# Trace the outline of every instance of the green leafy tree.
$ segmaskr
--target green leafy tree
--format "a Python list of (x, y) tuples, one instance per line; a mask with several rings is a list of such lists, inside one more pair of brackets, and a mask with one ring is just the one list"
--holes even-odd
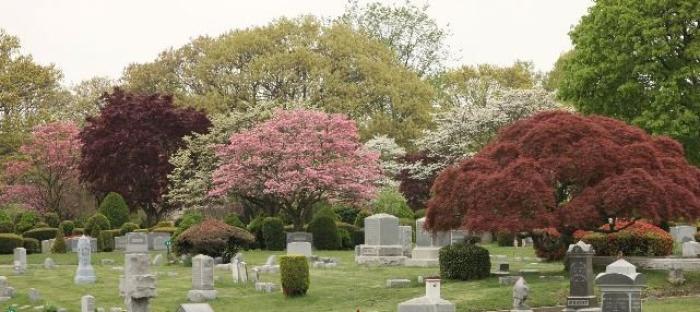
[(602, 0), (596, 2), (569, 35), (575, 48), (563, 66), (564, 73), (559, 86), (559, 94), (562, 99), (573, 103), (579, 112), (606, 115), (635, 124), (654, 134), (667, 134), (683, 143), (688, 158), (695, 163), (700, 163), (700, 105), (700, 28), (699, 24), (700, 4), (697, 0), (679, 0), (675, 1), (655, 0), (644, 1), (630, 0)]
[(119, 194), (114, 192), (110, 192), (105, 197), (100, 205), (99, 209), (100, 213), (107, 217), (110, 223), (113, 228), (120, 228), (123, 224), (129, 220), (129, 209), (123, 197)]
[(97, 76), (83, 81), (70, 87), (69, 91), (71, 95), (70, 100), (66, 106), (53, 109), (52, 114), (55, 118), (63, 120), (71, 120), (78, 124), (83, 125), (87, 117), (92, 117), (98, 115), (100, 110), (104, 105), (104, 101), (102, 95), (111, 91), (117, 85), (115, 81), (107, 77)]

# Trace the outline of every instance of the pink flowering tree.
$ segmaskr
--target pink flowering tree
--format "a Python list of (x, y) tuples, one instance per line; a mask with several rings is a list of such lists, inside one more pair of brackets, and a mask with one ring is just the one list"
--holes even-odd
[(214, 196), (236, 195), (260, 206), (271, 214), (283, 213), (292, 219), (296, 230), (302, 230), (304, 222), (311, 212), (311, 206), (320, 201), (334, 201), (357, 202), (371, 199), (376, 191), (375, 184), (380, 179), (379, 154), (365, 150), (360, 142), (355, 122), (342, 115), (306, 110), (279, 111), (268, 121), (260, 124), (248, 131), (231, 135), (229, 144), (218, 146), (216, 150), (221, 162), (213, 174), (214, 189), (209, 194)]
[(35, 127), (32, 132), (30, 141), (21, 146), (19, 150), (21, 154), (19, 158), (6, 163), (3, 175), (3, 185), (1, 191), (0, 200), (5, 203), (18, 203), (28, 208), (42, 212), (53, 212), (63, 215), (64, 210), (63, 204), (68, 192), (75, 189), (78, 184), (78, 165), (80, 157), (81, 142), (78, 136), (79, 130), (76, 125), (71, 122), (55, 122)]

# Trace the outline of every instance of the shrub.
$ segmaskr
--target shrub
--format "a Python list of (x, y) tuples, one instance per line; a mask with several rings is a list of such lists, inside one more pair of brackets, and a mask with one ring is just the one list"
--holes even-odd
[(112, 238), (116, 237), (121, 235), (121, 230), (119, 229), (114, 229), (110, 230), (104, 230), (101, 232), (109, 232), (112, 236)]
[[(245, 248), (254, 241), (254, 236), (246, 230), (230, 226), (219, 220), (213, 219), (206, 219), (200, 223), (192, 226), (175, 238), (175, 250), (179, 255), (186, 254), (192, 255), (203, 254), (213, 257), (217, 257), (227, 255), (234, 255), (240, 248)], [(224, 259), (225, 262), (230, 259)]]
[(359, 230), (352, 233), (351, 234), (353, 241), (353, 242), (355, 246), (364, 244), (364, 231), (363, 229), (359, 229)]
[(81, 215), (74, 219), (74, 224), (75, 228), (85, 228), (85, 226), (87, 222), (88, 217), (85, 215)]
[(322, 206), (317, 210), (316, 210), (314, 214), (312, 219), (318, 217), (322, 216), (326, 216), (331, 218), (335, 221), (339, 221), (339, 217), (333, 210), (330, 206)]
[(249, 223), (247, 227), (249, 232), (255, 236), (255, 244), (250, 247), (255, 248), (265, 249), (265, 245), (262, 228), (264, 217), (261, 215), (255, 218)]
[(44, 222), (50, 227), (56, 228), (59, 226), (60, 222), (60, 220), (58, 214), (51, 212), (44, 214)]
[(181, 217), (176, 220), (175, 225), (178, 229), (173, 235), (174, 237), (177, 236), (192, 226), (201, 223), (203, 219), (203, 215), (200, 212), (191, 210), (184, 213)]
[(172, 236), (177, 232), (179, 228), (175, 227), (159, 227), (151, 229), (151, 232), (162, 233), (168, 233)]
[(347, 248), (353, 249), (355, 245), (359, 245), (364, 243), (364, 233), (361, 228), (359, 228), (351, 224), (340, 222), (336, 222), (336, 225), (339, 230), (343, 229), (347, 231), (351, 242), (351, 244), (346, 246), (346, 244), (340, 247)]
[(282, 287), (284, 294), (289, 297), (302, 296), (306, 294), (310, 285), (309, 268), (306, 257), (290, 255), (291, 256), (280, 256), (280, 271)]
[(66, 253), (66, 248), (67, 250), (63, 229), (59, 227), (51, 252), (54, 253)]
[(418, 219), (425, 217), (426, 209), (419, 209), (414, 212), (414, 216), (417, 220)]
[(110, 252), (114, 250), (114, 245), (113, 232), (109, 230), (103, 230), (99, 233), (97, 241), (98, 245), (98, 249), (105, 252)]
[(129, 222), (126, 222), (121, 226), (120, 231), (120, 235), (126, 235), (126, 233), (132, 232), (140, 228), (139, 227), (137, 224)]
[(539, 229), (533, 230), (532, 235), (535, 252), (537, 256), (547, 261), (556, 261), (561, 260), (564, 258), (567, 248), (566, 243), (562, 241), (560, 232), (553, 228), (546, 228), (544, 229)]
[(313, 218), (313, 220), (309, 223), (307, 231), (312, 233), (314, 246), (320, 250), (336, 250), (340, 248), (337, 227), (334, 219), (326, 215), (318, 215)]
[(440, 273), (441, 276), (448, 279), (467, 280), (481, 279), (489, 276), (491, 266), (488, 249), (472, 244), (461, 243), (446, 246), (440, 249), (439, 255)]
[[(99, 230), (103, 230), (111, 229), (110, 223), (107, 217), (101, 213), (97, 213), (89, 218), (85, 227), (85, 232), (89, 235), (95, 235), (99, 234)], [(97, 226), (100, 229), (96, 231)], [(92, 236), (96, 238), (96, 236)]]
[(333, 211), (338, 217), (340, 222), (348, 223), (352, 224), (355, 220), (358, 214), (358, 209), (354, 207), (343, 205), (337, 205), (333, 207)]
[(269, 217), (264, 219), (262, 226), (263, 237), (265, 244), (267, 250), (284, 250), (286, 246), (286, 235), (284, 231), (284, 226), (283, 221), (279, 218), (273, 217)]
[(38, 240), (34, 238), (23, 238), (23, 246), (26, 250), (28, 254), (41, 253), (41, 246), (39, 240)]
[(169, 221), (160, 221), (152, 228), (165, 227), (175, 227), (174, 223)]
[(511, 233), (505, 232), (498, 232), (496, 235), (498, 246), (507, 247), (511, 247), (513, 246), (513, 242), (515, 238), (515, 235)]
[[(7, 212), (3, 210), (0, 210), (0, 222), (7, 222), (14, 223), (13, 219), (9, 216)], [(7, 208), (2, 208), (5, 209)]]
[(238, 227), (244, 229), (246, 228), (245, 224), (241, 221), (238, 215), (234, 213), (230, 213), (232, 214), (228, 214), (224, 219), (224, 222), (229, 225), (236, 227)]
[(40, 241), (52, 239), (56, 237), (58, 230), (57, 228), (37, 228), (25, 232), (23, 233), (23, 237), (27, 238), (34, 238)]
[(337, 233), (338, 231), (338, 236), (339, 240), (338, 245), (341, 249), (350, 249), (354, 248), (355, 245), (351, 236), (350, 231), (349, 233), (346, 229), (340, 228), (338, 228)]
[(6, 220), (8, 221), (0, 221), (0, 233), (14, 233), (14, 224), (12, 221)]
[(80, 236), (85, 234), (85, 229), (83, 228), (74, 228), (71, 234), (73, 236)]
[(24, 242), (22, 237), (18, 235), (10, 233), (2, 233), (0, 236), (0, 254), (12, 254), (15, 248), (23, 247)]
[[(114, 192), (109, 192), (104, 198), (100, 204), (99, 208), (99, 212), (103, 215), (108, 219), (111, 226), (115, 228), (121, 227), (121, 225), (129, 220), (129, 209), (125, 201), (121, 195)], [(108, 229), (107, 227), (102, 229)]]
[[(574, 233), (575, 240), (581, 240), (592, 245), (598, 256), (617, 256), (620, 252), (626, 256), (665, 256), (670, 255), (673, 251), (673, 238), (669, 233), (658, 227), (643, 221), (636, 221), (634, 224), (621, 231), (609, 234), (586, 231), (578, 231)], [(625, 226), (628, 222), (618, 221), (616, 227), (620, 228)], [(607, 225), (601, 228), (606, 230), (610, 227)]]
[(73, 221), (69, 220), (63, 220), (59, 225), (59, 227), (63, 232), (65, 236), (65, 233), (72, 233), (74, 228), (75, 228), (75, 224)]
[(373, 214), (381, 213), (385, 213), (401, 218), (414, 219), (414, 214), (408, 205), (407, 201), (401, 193), (394, 188), (387, 187), (382, 189), (374, 200), (370, 203), (372, 212)]
[(368, 212), (363, 210), (359, 212), (354, 222), (354, 225), (359, 228), (364, 228), (364, 220), (367, 216), (368, 217), (372, 215)]
[(15, 232), (19, 234), (27, 231), (35, 227), (36, 223), (38, 223), (39, 219), (35, 212), (24, 212), (19, 214), (15, 217), (16, 221), (15, 222)]

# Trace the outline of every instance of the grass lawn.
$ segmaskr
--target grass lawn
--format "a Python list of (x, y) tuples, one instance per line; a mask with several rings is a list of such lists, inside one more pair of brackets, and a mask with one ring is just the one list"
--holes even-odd
[[(398, 303), (424, 294), (424, 287), (416, 283), (409, 288), (397, 289), (385, 289), (385, 281), (389, 278), (407, 278), (415, 280), (418, 275), (430, 276), (439, 274), (438, 268), (378, 267), (357, 266), (354, 262), (353, 251), (316, 252), (321, 256), (336, 257), (341, 263), (337, 269), (311, 269), (311, 285), (308, 295), (301, 298), (287, 299), (280, 293), (260, 293), (255, 291), (252, 285), (235, 285), (228, 271), (216, 270), (216, 287), (218, 291), (218, 299), (210, 303), (216, 311), (309, 311), (395, 311)], [(31, 267), (26, 275), (14, 276), (11, 269), (12, 255), (0, 255), (0, 275), (6, 275), (11, 286), (15, 287), (18, 296), (0, 305), (4, 309), (14, 303), (21, 305), (29, 304), (27, 292), (29, 288), (37, 288), (45, 302), (74, 311), (78, 310), (80, 297), (86, 293), (96, 297), (98, 307), (124, 306), (118, 294), (118, 279), (121, 272), (99, 264), (101, 259), (107, 258), (115, 260), (118, 266), (122, 265), (124, 255), (120, 252), (92, 254), (98, 280), (95, 285), (79, 286), (72, 282), (77, 263), (77, 254), (50, 255), (60, 266), (54, 270), (45, 270), (41, 265), (46, 255), (27, 255)], [(512, 287), (500, 286), (495, 276), (483, 280), (468, 282), (443, 281), (442, 297), (456, 303), (458, 311), (482, 311), (502, 309), (510, 309)], [(568, 289), (568, 280), (543, 280), (538, 275), (566, 275), (561, 264), (514, 262), (512, 257), (534, 257), (533, 249), (496, 247), (488, 244), (491, 254), (503, 254), (511, 258), (511, 270), (516, 271), (522, 268), (538, 268), (543, 273), (526, 277), (531, 289), (531, 306), (550, 306), (564, 303)], [(175, 311), (179, 303), (185, 302), (187, 292), (191, 287), (190, 268), (174, 265), (170, 266), (152, 267), (152, 272), (157, 274), (157, 285), (158, 297), (150, 301), (153, 312)], [(649, 283), (649, 292), (658, 295), (700, 293), (700, 273), (685, 274), (689, 282), (681, 288), (672, 288), (665, 280), (665, 272), (646, 272)], [(644, 304), (644, 311), (700, 311), (700, 298), (688, 299), (650, 300)], [(244, 253), (245, 261), (249, 263), (249, 270), (254, 265), (262, 265), (269, 254), (280, 255), (284, 252), (249, 251)], [(279, 274), (262, 275), (263, 280), (279, 283)], [(177, 276), (169, 276), (167, 272), (176, 272)]]

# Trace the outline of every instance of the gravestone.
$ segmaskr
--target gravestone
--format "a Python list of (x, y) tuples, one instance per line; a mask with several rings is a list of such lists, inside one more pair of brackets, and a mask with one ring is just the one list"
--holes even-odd
[(273, 283), (269, 282), (256, 282), (254, 286), (255, 286), (256, 291), (271, 293), (279, 290), (279, 286)]
[(636, 272), (636, 267), (623, 259), (620, 259), (607, 266), (605, 272), (598, 274), (595, 281), (601, 292), (601, 302), (602, 312), (642, 312), (641, 294), (642, 290), (645, 286), (645, 279), (642, 274)]
[(279, 272), (279, 265), (276, 264), (276, 256), (274, 255), (269, 255), (267, 259), (265, 264), (261, 266), (258, 266), (253, 269), (255, 269), (260, 273), (275, 273)]
[(214, 311), (209, 304), (203, 303), (184, 303), (182, 304), (181, 304), (176, 312), (214, 312)]
[(401, 244), (403, 247), (403, 255), (406, 256), (410, 256), (413, 246), (413, 230), (411, 226), (399, 226), (399, 240)]
[(506, 276), (500, 276), (498, 277), (499, 285), (505, 285), (507, 286), (514, 285), (521, 276), (512, 276), (508, 275)]
[[(80, 239), (80, 237), (74, 237), (66, 239), (67, 247), (69, 244), (71, 252), (78, 252), (78, 243)], [(91, 252), (97, 252), (97, 239), (92, 237), (86, 236), (89, 240), (91, 248)]]
[(422, 297), (412, 299), (398, 304), (398, 312), (422, 312), (426, 311), (449, 312), (454, 312), (456, 309), (454, 304), (440, 297), (440, 279), (425, 279), (426, 294)]
[(160, 251), (167, 250), (167, 246), (166, 246), (165, 242), (170, 240), (172, 236), (168, 233), (158, 232), (152, 232), (147, 234), (148, 242), (148, 246), (149, 250)]
[(192, 288), (188, 293), (188, 300), (194, 302), (199, 302), (216, 299), (217, 295), (217, 291), (214, 288), (214, 261), (212, 257), (200, 254), (192, 258)]
[(15, 291), (13, 287), (10, 287), (6, 276), (0, 276), (0, 302), (5, 301), (11, 299), (14, 295)]
[(81, 312), (94, 312), (95, 310), (95, 299), (93, 296), (89, 295), (85, 295), (81, 297)]
[(45, 254), (51, 253), (51, 249), (54, 241), (56, 241), (53, 239), (49, 239), (51, 240), (42, 240), (41, 243), (41, 252)]
[(587, 244), (580, 240), (578, 243), (569, 245), (567, 253), (569, 263), (570, 281), (570, 293), (567, 298), (566, 307), (563, 312), (583, 311), (601, 311), (597, 306), (597, 302), (596, 297), (593, 291), (593, 271), (592, 258), (595, 252), (591, 245)]
[(289, 232), (287, 233), (286, 234), (286, 240), (287, 244), (294, 242), (305, 242), (312, 243), (313, 241), (313, 237), (312, 233), (306, 232)]
[(386, 282), (386, 287), (389, 288), (403, 288), (410, 287), (411, 283), (411, 280), (407, 279), (387, 279)]
[(694, 236), (697, 231), (697, 227), (693, 226), (685, 225), (678, 226), (674, 226), (670, 228), (670, 233), (676, 243), (684, 243), (690, 241), (695, 241)]
[(150, 273), (149, 258), (148, 253), (126, 253), (125, 258), (124, 275), (121, 280), (120, 293), (124, 298), (124, 302), (129, 312), (149, 312), (150, 299), (157, 295), (156, 288), (156, 276)]
[(142, 232), (131, 232), (126, 234), (126, 244), (125, 253), (147, 253), (149, 249), (148, 246), (148, 239), (146, 233)]
[(287, 245), (287, 255), (302, 255), (308, 258), (312, 256), (312, 244), (309, 242), (288, 242)]
[(687, 258), (697, 258), (700, 254), (700, 242), (690, 241), (688, 241), (682, 244), (682, 257)]
[(364, 219), (365, 244), (359, 246), (358, 254), (355, 258), (356, 263), (361, 264), (399, 265), (403, 265), (406, 259), (403, 253), (403, 246), (401, 245), (399, 233), (399, 221), (397, 217), (386, 214), (375, 214)]
[(519, 277), (515, 284), (513, 288), (512, 294), (513, 300), (513, 309), (511, 309), (511, 312), (533, 312), (529, 307), (526, 302), (529, 296), (529, 288), (524, 278), (523, 277)]
[(115, 237), (114, 238), (115, 250), (125, 250), (126, 248), (127, 241), (126, 236), (117, 236)]
[(246, 262), (242, 261), (242, 258), (234, 257), (230, 265), (232, 276), (234, 283), (246, 283), (248, 280), (248, 273), (247, 266)]
[(428, 267), (433, 266), (438, 266), (439, 262), (439, 249), (452, 243), (453, 233), (454, 232), (454, 237), (459, 240), (458, 236), (463, 234), (463, 231), (445, 231), (433, 233), (427, 231), (424, 227), (426, 218), (421, 218), (416, 221), (416, 244), (411, 253), (411, 258), (406, 260), (406, 266)]
[(34, 303), (40, 300), (41, 300), (41, 296), (39, 292), (36, 288), (30, 288), (28, 291), (28, 296), (31, 303)]
[(78, 249), (78, 261), (79, 263), (75, 273), (74, 282), (77, 284), (90, 284), (95, 282), (96, 278), (95, 272), (93, 267), (91, 264), (91, 253), (92, 251), (89, 238), (85, 236), (80, 237), (77, 247)]
[(156, 254), (153, 259), (152, 261), (152, 265), (155, 266), (161, 266), (163, 263), (163, 255), (161, 254)]
[(469, 232), (465, 230), (451, 230), (450, 233), (450, 245), (464, 242), (467, 236), (469, 236)]
[(679, 268), (671, 268), (668, 273), (667, 280), (670, 284), (677, 286), (683, 285), (686, 281), (686, 280), (684, 276), (683, 270)]
[(15, 274), (23, 274), (26, 272), (27, 268), (27, 264), (26, 249), (22, 247), (18, 247), (13, 250), (13, 266)]
[(48, 257), (44, 259), (43, 267), (46, 269), (52, 269), (56, 268), (56, 264), (54, 260), (52, 258)]

